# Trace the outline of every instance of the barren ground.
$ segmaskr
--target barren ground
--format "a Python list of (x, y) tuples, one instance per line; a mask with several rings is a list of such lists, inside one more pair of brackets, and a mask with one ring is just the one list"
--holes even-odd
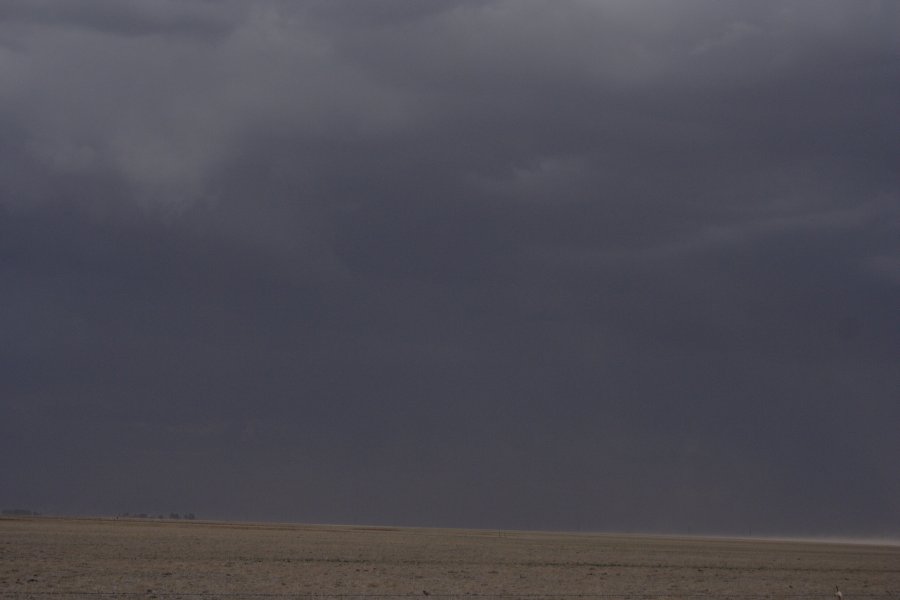
[(64, 519), (42, 518), (0, 518), (0, 598), (32, 598), (43, 600), (99, 593), (168, 599), (195, 594), (221, 596), (302, 595), (453, 595), (592, 595), (681, 598), (719, 598), (738, 595), (750, 598), (832, 598), (833, 585), (840, 585), (846, 600), (874, 596), (900, 598), (900, 547), (850, 544), (573, 534), (335, 526), (218, 523), (142, 520)]

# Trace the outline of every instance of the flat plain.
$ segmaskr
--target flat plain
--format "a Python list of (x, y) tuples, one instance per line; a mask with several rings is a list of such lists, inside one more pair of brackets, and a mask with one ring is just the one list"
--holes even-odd
[(0, 518), (0, 597), (47, 599), (108, 594), (113, 597), (178, 598), (338, 595), (345, 596), (520, 596), (535, 595), (646, 598), (830, 598), (837, 584), (846, 598), (900, 598), (900, 547), (893, 545), (559, 533), (371, 527), (110, 519), (36, 518)]

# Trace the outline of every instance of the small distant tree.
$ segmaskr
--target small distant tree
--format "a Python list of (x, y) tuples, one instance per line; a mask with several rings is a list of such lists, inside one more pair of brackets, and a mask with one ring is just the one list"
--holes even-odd
[(181, 518), (179, 514), (174, 512), (171, 512), (169, 516), (170, 519), (177, 520)]
[(188, 513), (183, 517), (188, 520), (193, 520), (196, 518), (194, 514), (195, 513)]

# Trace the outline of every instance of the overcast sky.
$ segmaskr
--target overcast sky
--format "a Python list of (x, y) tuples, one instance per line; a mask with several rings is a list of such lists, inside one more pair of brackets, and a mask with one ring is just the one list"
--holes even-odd
[(897, 536), (900, 531), (900, 7), (896, 0), (3, 0), (0, 14), (0, 506), (63, 514), (188, 511), (207, 518), (580, 530)]

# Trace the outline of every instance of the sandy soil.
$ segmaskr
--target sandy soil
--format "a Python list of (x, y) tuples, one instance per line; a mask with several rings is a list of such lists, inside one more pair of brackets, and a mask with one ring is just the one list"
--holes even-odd
[(173, 521), (31, 518), (4, 518), (0, 520), (0, 598), (83, 598), (89, 594), (139, 595), (144, 598), (189, 598), (191, 594), (208, 594), (218, 597), (277, 595), (463, 595), (585, 595), (669, 598), (832, 598), (833, 585), (840, 585), (846, 599), (884, 597), (900, 598), (900, 547), (850, 544), (484, 531), (216, 523)]

